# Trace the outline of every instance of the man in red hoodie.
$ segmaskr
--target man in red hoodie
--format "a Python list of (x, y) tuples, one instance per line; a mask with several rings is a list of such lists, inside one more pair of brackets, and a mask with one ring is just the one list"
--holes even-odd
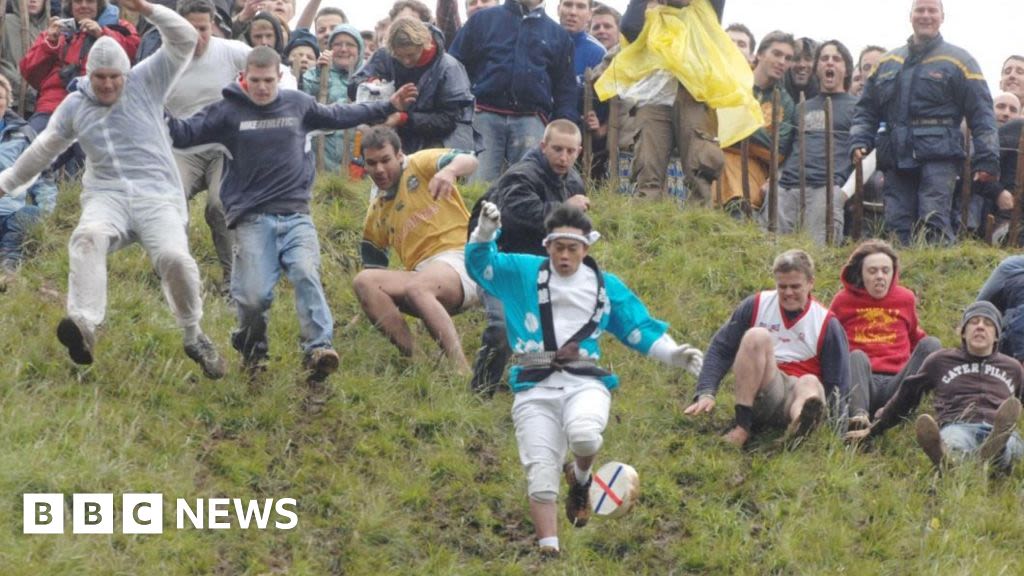
[(871, 239), (861, 243), (851, 255), (841, 273), (843, 287), (833, 299), (830, 309), (845, 330), (850, 348), (850, 429), (865, 429), (871, 424), (870, 415), (885, 405), (905, 378), (915, 374), (928, 356), (942, 347), (938, 338), (927, 336), (919, 325), (916, 310), (916, 298), (913, 292), (898, 284), (898, 258), (892, 247), (884, 241)]

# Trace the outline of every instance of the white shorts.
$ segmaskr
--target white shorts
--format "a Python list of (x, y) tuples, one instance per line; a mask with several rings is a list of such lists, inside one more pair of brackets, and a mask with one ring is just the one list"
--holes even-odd
[(562, 465), (572, 442), (583, 441), (600, 444), (603, 432), (608, 422), (611, 400), (611, 393), (604, 384), (597, 379), (560, 374), (555, 374), (552, 378), (562, 376), (566, 385), (563, 389), (539, 386), (515, 393), (512, 412), (520, 459), (527, 473), (528, 495), (540, 492), (558, 493), (562, 474)]
[(442, 252), (423, 260), (413, 269), (418, 272), (435, 262), (441, 262), (447, 265), (457, 272), (461, 281), (463, 292), (463, 304), (459, 307), (459, 311), (468, 309), (478, 305), (480, 301), (477, 286), (474, 281), (470, 278), (464, 264), (465, 256), (464, 250), (451, 250)]

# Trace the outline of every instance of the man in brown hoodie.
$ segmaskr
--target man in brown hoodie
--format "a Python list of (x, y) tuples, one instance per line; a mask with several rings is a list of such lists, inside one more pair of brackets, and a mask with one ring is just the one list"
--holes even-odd
[(1007, 471), (1024, 455), (1024, 443), (1015, 429), (1021, 410), (1020, 400), (1024, 375), (1021, 363), (997, 351), (997, 343), (1001, 333), (1001, 314), (990, 302), (978, 301), (970, 305), (964, 313), (960, 327), (962, 347), (939, 350), (928, 357), (917, 374), (905, 380), (870, 428), (847, 433), (847, 438), (853, 440), (877, 436), (906, 416), (919, 404), (925, 392), (933, 392), (937, 419), (925, 413), (918, 417), (915, 427), (918, 443), (937, 467), (949, 459), (960, 460), (973, 453)]

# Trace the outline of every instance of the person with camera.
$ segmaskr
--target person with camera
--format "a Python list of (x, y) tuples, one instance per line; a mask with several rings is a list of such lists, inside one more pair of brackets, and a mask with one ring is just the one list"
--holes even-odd
[[(138, 48), (140, 40), (135, 28), (131, 23), (118, 17), (117, 7), (107, 5), (107, 0), (70, 0), (66, 3), (62, 18), (51, 18), (49, 25), (36, 39), (19, 64), (20, 72), (30, 86), (38, 91), (35, 112), (27, 121), (38, 134), (44, 130), (57, 107), (76, 88), (77, 80), (85, 74), (87, 58), (90, 50), (98, 39), (105, 36), (113, 39), (130, 55), (134, 55)], [(62, 166), (69, 158), (69, 154), (65, 154), (55, 162), (54, 166)], [(73, 155), (80, 161), (84, 159), (84, 155), (76, 145)]]

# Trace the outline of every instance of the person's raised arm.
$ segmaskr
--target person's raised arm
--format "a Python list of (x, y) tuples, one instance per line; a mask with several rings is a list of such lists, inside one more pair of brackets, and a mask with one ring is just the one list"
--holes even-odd
[(121, 8), (139, 12), (157, 27), (162, 38), (162, 46), (154, 54), (137, 65), (129, 74), (150, 96), (153, 101), (162, 107), (164, 101), (179, 73), (192, 58), (198, 38), (198, 33), (190, 23), (174, 11), (161, 5), (155, 5), (145, 0), (121, 0)]
[(295, 29), (305, 28), (306, 29), (310, 29), (315, 20), (315, 16), (320, 7), (321, 1), (319, 0), (309, 0), (299, 17), (298, 21), (296, 23)]
[(429, 183), (428, 188), (434, 200), (447, 196), (455, 191), (455, 185), (458, 179), (472, 175), (478, 167), (478, 161), (474, 155), (468, 152), (458, 151), (450, 159), (445, 166), (437, 171)]

